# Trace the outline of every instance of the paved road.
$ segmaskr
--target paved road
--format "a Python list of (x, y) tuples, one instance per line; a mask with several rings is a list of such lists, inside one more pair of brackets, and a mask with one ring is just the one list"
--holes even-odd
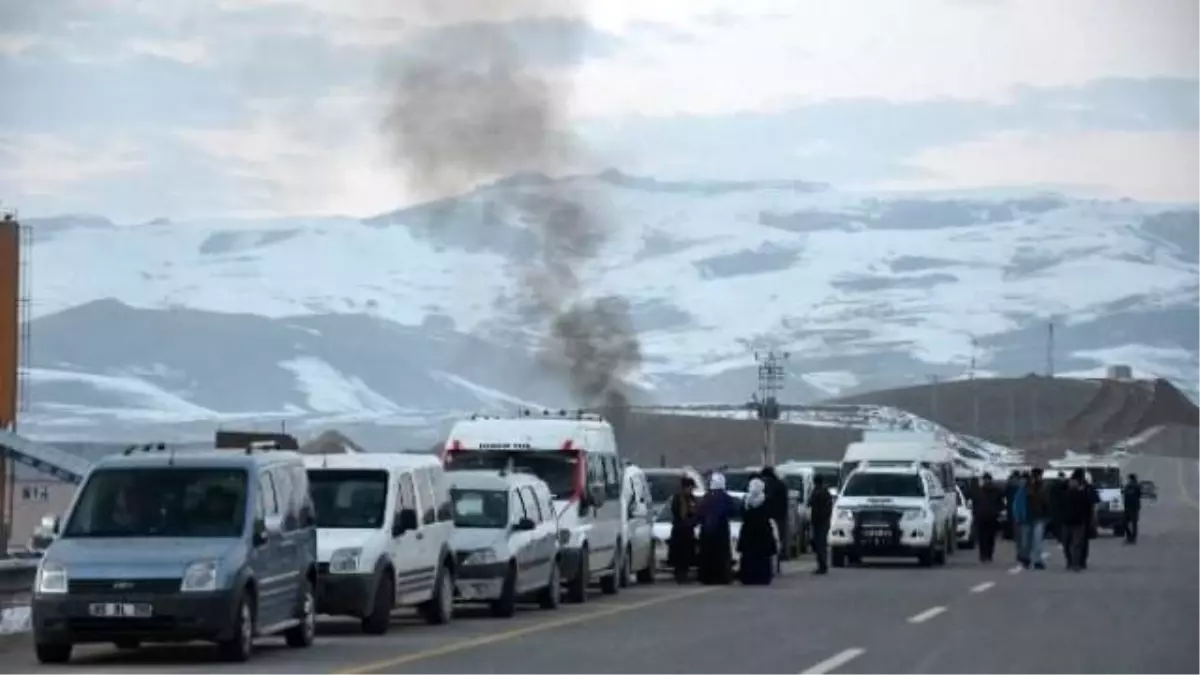
[(903, 563), (836, 570), (825, 579), (810, 576), (811, 561), (800, 561), (771, 589), (679, 587), (667, 582), (628, 589), (615, 598), (594, 596), (590, 603), (549, 612), (531, 608), (506, 621), (480, 614), (460, 616), (451, 626), (430, 627), (408, 617), (398, 618), (387, 637), (357, 635), (356, 624), (324, 623), (317, 647), (291, 651), (278, 640), (264, 640), (252, 663), (235, 667), (212, 662), (208, 647), (146, 648), (128, 655), (103, 647), (80, 649), (73, 665), (52, 669), (37, 665), (26, 642), (3, 656), (0, 672), (434, 672), (543, 673), (577, 670), (612, 673), (899, 672), (1107, 672), (1200, 673), (1197, 607), (1197, 497), (1200, 493), (1196, 461), (1135, 459), (1128, 468), (1159, 484), (1161, 499), (1145, 509), (1142, 540), (1133, 548), (1109, 537), (1094, 543), (1091, 570), (1077, 574), (1062, 570), (1061, 555), (1052, 550), (1047, 571), (1013, 571), (1011, 546), (1003, 543), (995, 564), (984, 566), (968, 551), (958, 552), (946, 568), (922, 569)]

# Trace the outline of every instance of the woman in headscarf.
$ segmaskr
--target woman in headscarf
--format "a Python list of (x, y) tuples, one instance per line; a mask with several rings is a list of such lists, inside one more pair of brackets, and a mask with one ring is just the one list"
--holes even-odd
[(746, 585), (767, 585), (771, 583), (774, 573), (774, 557), (778, 552), (777, 544), (770, 511), (767, 505), (766, 485), (764, 481), (756, 478), (749, 482), (742, 515), (742, 525), (737, 544), (740, 556), (739, 567), (739, 575), (742, 583)]
[(709, 489), (701, 501), (698, 510), (698, 518), (700, 522), (700, 537), (698, 571), (699, 580), (705, 585), (728, 584), (732, 582), (732, 556), (730, 536), (730, 519), (738, 505), (725, 491), (725, 476), (720, 473), (713, 473), (709, 480)]
[(695, 531), (697, 520), (698, 503), (695, 494), (695, 484), (692, 478), (685, 476), (681, 479), (680, 489), (672, 498), (670, 505), (672, 517), (672, 527), (668, 547), (670, 563), (673, 569), (675, 578), (678, 583), (685, 583), (688, 579), (691, 568), (695, 565), (697, 541)]

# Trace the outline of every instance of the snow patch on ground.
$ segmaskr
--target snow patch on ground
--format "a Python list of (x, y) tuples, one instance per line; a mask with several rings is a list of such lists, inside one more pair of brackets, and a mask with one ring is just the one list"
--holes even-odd
[(298, 388), (307, 395), (307, 406), (315, 412), (354, 415), (356, 419), (399, 412), (399, 406), (387, 398), (373, 390), (358, 377), (347, 377), (325, 361), (312, 357), (299, 357), (279, 362), (280, 366), (292, 372), (297, 379)]
[(126, 421), (155, 421), (161, 419), (203, 419), (217, 416), (216, 412), (194, 404), (177, 395), (167, 391), (156, 385), (134, 376), (113, 376), (43, 368), (30, 368), (22, 371), (30, 382), (41, 383), (69, 382), (83, 384), (97, 389), (115, 394), (123, 400), (128, 401), (130, 408), (103, 410), (95, 410), (99, 414), (107, 414)]

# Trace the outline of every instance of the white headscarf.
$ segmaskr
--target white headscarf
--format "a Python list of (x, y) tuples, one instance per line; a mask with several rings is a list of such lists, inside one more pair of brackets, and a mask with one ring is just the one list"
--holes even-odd
[(720, 490), (725, 490), (726, 486), (726, 481), (724, 475), (718, 472), (714, 472), (709, 479), (709, 490), (715, 491)]
[(757, 508), (763, 505), (766, 499), (765, 490), (765, 483), (761, 479), (755, 478), (749, 482), (747, 494), (745, 498), (745, 503), (747, 508)]

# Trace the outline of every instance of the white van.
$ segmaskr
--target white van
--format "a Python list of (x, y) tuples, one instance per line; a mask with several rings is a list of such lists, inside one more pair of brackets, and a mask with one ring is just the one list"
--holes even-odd
[(436, 456), (398, 453), (354, 453), (304, 456), (317, 521), (318, 559), (318, 613), (360, 617), (364, 633), (383, 634), (388, 630), (393, 608), (415, 606), (431, 624), (447, 623), (452, 617), (455, 567), (450, 541), (454, 528), (452, 509), (443, 469)]
[(560, 589), (558, 562), (558, 529), (552, 496), (546, 483), (535, 476), (517, 471), (456, 471), (449, 477), (456, 529), (452, 537), (451, 544), (458, 562), (456, 582), (457, 599), (468, 602), (488, 602), (496, 616), (513, 617), (518, 599), (534, 597), (544, 609), (554, 609), (559, 605)]
[(644, 584), (654, 583), (656, 566), (656, 544), (654, 534), (654, 514), (649, 484), (643, 470), (633, 465), (626, 465), (624, 471), (621, 500), (625, 507), (622, 514), (622, 528), (625, 551), (622, 558), (624, 565), (620, 580), (622, 586), (629, 586), (631, 577), (635, 575), (638, 582)]
[(510, 418), (475, 416), (455, 423), (447, 437), (443, 459), (448, 470), (481, 469), (499, 470), (512, 462), (514, 467), (533, 473), (547, 483), (554, 497), (559, 527), (561, 577), (566, 585), (567, 600), (576, 603), (586, 602), (588, 585), (597, 577), (604, 594), (618, 593), (624, 549), (621, 494), (623, 470), (612, 426), (598, 415), (566, 411), (534, 413), (524, 410), (518, 417)]
[[(916, 463), (932, 472), (938, 479), (947, 508), (940, 512), (947, 521), (944, 526), (953, 531), (958, 505), (955, 477), (955, 454), (951, 448), (931, 434), (910, 432), (893, 434), (876, 440), (866, 440), (852, 443), (848, 446), (843, 459), (843, 486), (850, 473), (861, 463), (869, 462), (872, 467), (894, 466), (903, 467)], [(953, 536), (941, 542), (946, 546), (946, 554), (951, 555), (956, 548)]]

